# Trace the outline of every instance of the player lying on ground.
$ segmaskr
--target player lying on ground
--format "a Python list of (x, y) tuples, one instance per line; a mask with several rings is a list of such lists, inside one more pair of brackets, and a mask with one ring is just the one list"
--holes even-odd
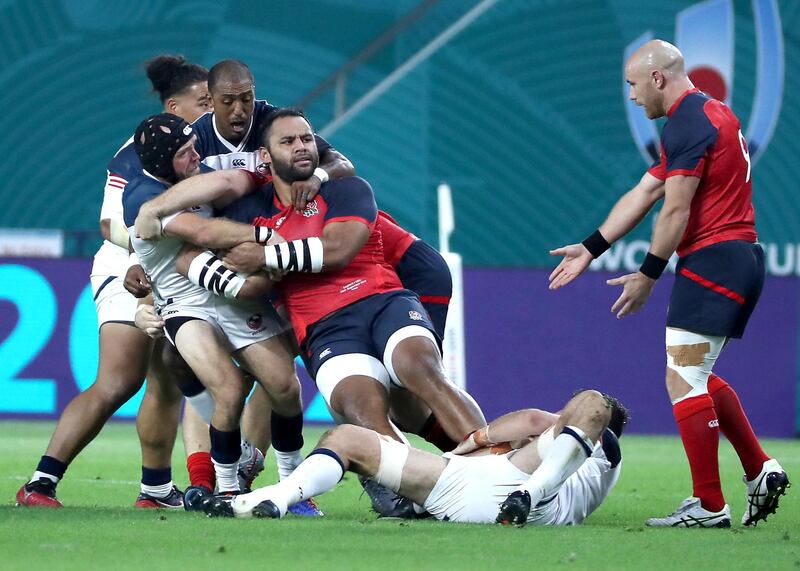
[(292, 503), (333, 489), (348, 470), (374, 479), (421, 505), (437, 520), (458, 522), (557, 525), (579, 524), (603, 502), (617, 481), (621, 465), (621, 455), (617, 439), (627, 419), (627, 410), (617, 401), (592, 389), (575, 394), (559, 415), (535, 409), (522, 410), (505, 415), (473, 433), (454, 452), (440, 456), (404, 445), (371, 430), (351, 425), (340, 425), (324, 435), (316, 448), (289, 477), (277, 484), (235, 497), (230, 503), (217, 498), (207, 503), (206, 511), (210, 516), (281, 518)]

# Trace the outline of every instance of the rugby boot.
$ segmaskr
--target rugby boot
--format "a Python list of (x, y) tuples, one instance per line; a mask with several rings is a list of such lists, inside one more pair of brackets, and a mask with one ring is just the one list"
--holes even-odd
[[(309, 498), (288, 507), (288, 513), (302, 517), (323, 517), (324, 514), (316, 502), (313, 498)], [(255, 507), (253, 513), (254, 517), (262, 517), (255, 514)]]
[(264, 500), (254, 507), (252, 511), (253, 518), (272, 519), (277, 519), (281, 518), (280, 508), (271, 500)]
[(746, 496), (747, 502), (745, 512), (742, 518), (742, 524), (746, 526), (755, 525), (762, 520), (766, 521), (768, 515), (775, 513), (780, 496), (784, 495), (787, 489), (791, 485), (786, 473), (775, 459), (771, 459), (763, 463), (762, 470), (756, 478), (749, 482), (744, 475), (743, 480), (747, 486), (747, 492)]
[(240, 489), (244, 493), (251, 492), (252, 484), (255, 479), (264, 469), (264, 454), (255, 446), (247, 441), (242, 441), (242, 454), (239, 461), (237, 473)]
[(184, 507), (184, 494), (175, 485), (166, 497), (157, 497), (147, 493), (141, 492), (134, 503), (134, 507), (149, 509), (179, 509)]
[(185, 511), (203, 511), (203, 501), (208, 496), (212, 496), (213, 492), (204, 486), (189, 486), (184, 492), (184, 498), (183, 503)]
[(64, 506), (56, 497), (56, 484), (51, 480), (47, 478), (40, 478), (40, 479), (23, 485), (18, 491), (15, 498), (17, 506), (59, 508)]
[(411, 500), (397, 494), (391, 490), (379, 484), (373, 480), (360, 476), (359, 480), (364, 490), (370, 498), (373, 510), (378, 514), (379, 518), (389, 518), (416, 519), (418, 515)]
[(202, 501), (202, 509), (208, 517), (234, 517), (234, 513), (231, 502), (239, 492), (226, 492), (218, 494), (205, 496)]
[(496, 519), (496, 523), (503, 525), (509, 525), (524, 526), (526, 522), (531, 509), (531, 498), (530, 493), (526, 490), (516, 490), (510, 494), (501, 505), (499, 513)]
[(700, 499), (695, 497), (689, 497), (681, 503), (677, 509), (671, 514), (665, 517), (659, 518), (651, 518), (646, 521), (646, 525), (652, 527), (680, 527), (719, 528), (729, 528), (731, 524), (730, 508), (728, 504), (724, 505), (723, 509), (718, 512), (708, 511), (702, 507)]

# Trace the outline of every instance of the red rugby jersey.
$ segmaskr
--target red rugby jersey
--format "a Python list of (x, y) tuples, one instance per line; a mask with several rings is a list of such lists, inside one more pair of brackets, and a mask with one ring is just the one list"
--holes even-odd
[(708, 96), (696, 89), (685, 91), (669, 110), (667, 121), (662, 132), (660, 160), (649, 169), (650, 174), (662, 180), (678, 175), (694, 176), (701, 179), (691, 205), (689, 221), (677, 249), (678, 256), (684, 256), (700, 248), (724, 241), (735, 240), (756, 241), (755, 216), (752, 199), (751, 164), (746, 142), (742, 133), (739, 120), (725, 104)]
[[(337, 310), (371, 295), (402, 289), (402, 284), (391, 266), (385, 261), (381, 231), (376, 228), (377, 208), (371, 187), (365, 180), (355, 177), (328, 181), (302, 212), (298, 212), (291, 206), (281, 205), (271, 185), (263, 189), (272, 189), (270, 216), (256, 219), (257, 224), (275, 229), (287, 241), (321, 235), (326, 224), (355, 220), (368, 226), (371, 231), (368, 241), (346, 267), (338, 271), (317, 273), (290, 272), (279, 282), (278, 286), (300, 344), (305, 340), (308, 327)], [(270, 193), (264, 192), (264, 198), (268, 197)]]
[(395, 268), (410, 246), (417, 240), (416, 236), (398, 225), (396, 221), (388, 214), (382, 211), (378, 211), (378, 215), (376, 227), (381, 232), (383, 243), (384, 254), (386, 261), (391, 267)]

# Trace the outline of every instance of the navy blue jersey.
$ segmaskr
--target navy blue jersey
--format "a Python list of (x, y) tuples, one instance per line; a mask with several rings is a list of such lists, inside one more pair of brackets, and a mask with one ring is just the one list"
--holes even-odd
[[(123, 203), (123, 216), (125, 224), (128, 228), (133, 226), (142, 204), (156, 197), (169, 188), (166, 184), (144, 172), (141, 173), (128, 182), (123, 193), (122, 201)], [(214, 170), (202, 164), (200, 166), (200, 173), (208, 173)]]
[(123, 180), (122, 187), (128, 181), (142, 173), (142, 166), (139, 158), (135, 150), (132, 136), (117, 152), (108, 164), (107, 169), (110, 175), (115, 175)]
[[(265, 172), (268, 167), (261, 162), (258, 152), (261, 145), (261, 136), (268, 116), (278, 108), (269, 104), (264, 100), (256, 100), (250, 124), (246, 133), (242, 140), (236, 145), (224, 139), (217, 129), (214, 112), (208, 112), (197, 119), (192, 125), (198, 138), (196, 149), (204, 163), (214, 169), (226, 169), (237, 168), (249, 170), (253, 172)], [(331, 147), (329, 143), (320, 137), (315, 135), (320, 157), (324, 155)]]
[(141, 173), (128, 182), (123, 193), (123, 213), (125, 225), (129, 228), (134, 225), (137, 216), (142, 205), (146, 202), (162, 194), (168, 187), (166, 184), (146, 174)]

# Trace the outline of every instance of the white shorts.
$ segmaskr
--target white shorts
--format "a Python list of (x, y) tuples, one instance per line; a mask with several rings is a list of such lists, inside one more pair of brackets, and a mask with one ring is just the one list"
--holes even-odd
[(98, 327), (108, 322), (120, 322), (133, 324), (135, 317), (135, 312), (139, 301), (123, 287), (124, 277), (97, 275), (90, 278), (97, 313)]
[(175, 345), (169, 320), (177, 318), (193, 318), (203, 320), (213, 325), (217, 331), (223, 344), (232, 352), (252, 344), (267, 340), (290, 330), (290, 325), (278, 316), (271, 304), (247, 301), (232, 300), (209, 293), (205, 295), (201, 294), (162, 305), (158, 309), (166, 324), (165, 335)]
[[(437, 519), (456, 522), (494, 523), (502, 503), (508, 495), (529, 479), (529, 475), (512, 464), (506, 455), (493, 455), (474, 457), (446, 456), (450, 459), (424, 504), (427, 511)], [(532, 509), (527, 522), (536, 525), (570, 525), (582, 523), (607, 497), (617, 480), (621, 464), (612, 469), (602, 453), (598, 456), (592, 456), (567, 480), (549, 502)]]

